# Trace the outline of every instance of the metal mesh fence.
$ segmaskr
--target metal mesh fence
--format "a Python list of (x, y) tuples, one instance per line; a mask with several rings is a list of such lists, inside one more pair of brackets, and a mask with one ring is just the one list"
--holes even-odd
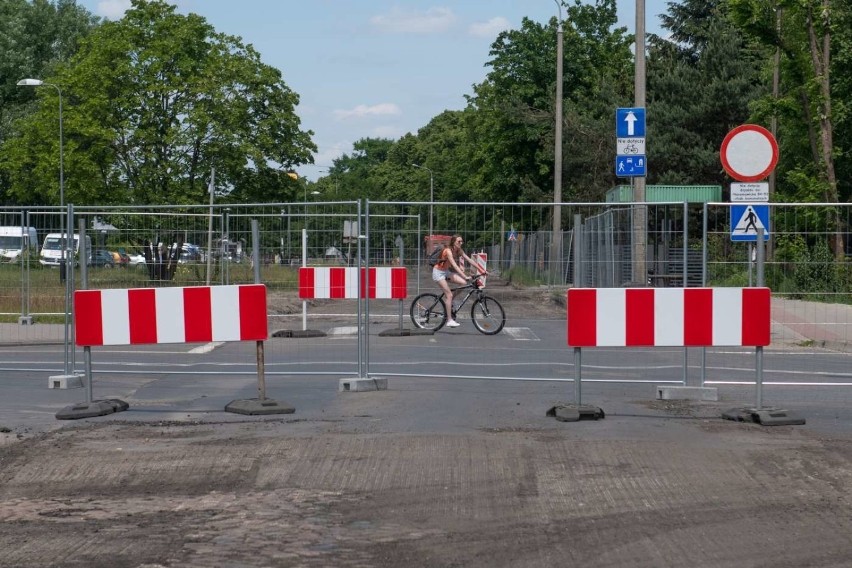
[[(76, 235), (81, 220), (86, 232), (88, 288), (118, 288), (248, 283), (254, 280), (254, 265), (258, 262), (262, 282), (268, 286), (270, 329), (274, 336), (267, 347), (269, 373), (312, 373), (311, 360), (322, 356), (316, 342), (289, 332), (322, 331), (325, 342), (333, 342), (339, 365), (331, 373), (343, 375), (356, 373), (360, 354), (368, 357), (371, 370), (425, 375), (481, 376), (495, 373), (529, 379), (568, 376), (563, 367), (542, 363), (544, 351), (556, 356), (564, 351), (564, 289), (575, 282), (588, 287), (671, 286), (744, 286), (757, 283), (750, 243), (732, 242), (731, 204), (645, 203), (561, 204), (561, 229), (553, 239), (553, 204), (344, 202), (302, 203), (168, 207), (77, 207), (70, 217), (57, 208), (0, 208), (0, 224), (6, 237), (0, 265), (0, 313), (6, 342), (62, 342), (66, 275), (77, 289), (82, 286)], [(850, 245), (850, 205), (771, 204), (765, 283), (773, 290), (773, 347), (805, 350), (815, 356), (821, 347), (846, 346), (850, 339), (852, 274), (846, 252)], [(506, 308), (506, 328), (496, 337), (479, 336), (470, 325), (467, 306), (460, 317), (478, 343), (475, 348), (451, 347), (452, 365), (400, 363), (398, 353), (401, 338), (379, 332), (411, 328), (410, 301), (421, 292), (437, 290), (425, 258), (430, 246), (457, 233), (464, 236), (466, 252), (485, 252), (488, 257), (488, 293)], [(403, 266), (409, 269), (408, 299), (370, 301), (361, 321), (356, 300), (299, 301), (297, 287), (298, 266)], [(48, 241), (60, 233), (64, 222), (74, 228), (66, 242), (69, 263), (65, 270), (45, 257)], [(446, 361), (446, 344), (424, 342), (423, 361)], [(643, 249), (648, 273), (646, 282), (636, 282), (634, 256)], [(362, 352), (357, 337), (365, 321), (370, 327), (369, 345)], [(259, 255), (253, 256), (251, 221), (259, 222)], [(634, 223), (637, 206), (644, 207), (645, 230), (637, 234)], [(253, 350), (245, 349), (246, 361), (253, 361)], [(579, 216), (581, 231), (574, 232), (575, 216)], [(25, 243), (15, 255), (15, 238)]]

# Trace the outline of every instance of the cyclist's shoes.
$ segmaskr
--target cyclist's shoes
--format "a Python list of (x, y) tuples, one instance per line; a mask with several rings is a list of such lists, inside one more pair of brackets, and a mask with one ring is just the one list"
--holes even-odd
[(459, 327), (460, 325), (457, 321), (453, 320), (449, 320), (446, 324), (447, 327)]

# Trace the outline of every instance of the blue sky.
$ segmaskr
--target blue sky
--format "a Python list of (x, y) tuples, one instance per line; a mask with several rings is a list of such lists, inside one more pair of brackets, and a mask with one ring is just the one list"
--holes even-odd
[[(279, 69), (287, 85), (301, 96), (297, 113), (304, 129), (312, 129), (318, 150), (314, 165), (298, 168), (300, 174), (314, 180), (326, 173), (322, 170), (335, 158), (352, 151), (352, 143), (364, 137), (398, 138), (409, 132), (415, 133), (441, 111), (465, 108), (464, 96), (472, 93), (472, 85), (485, 79), (489, 47), (501, 30), (519, 28), (523, 16), (542, 23), (557, 15), (559, 9), (553, 0), (173, 0), (181, 13), (194, 12), (206, 18), (218, 31), (240, 37), (258, 50), (264, 62)], [(79, 4), (98, 16), (118, 20), (130, 5), (130, 0), (77, 0)], [(646, 27), (649, 32), (660, 32), (658, 15), (667, 9), (665, 0), (646, 0)], [(635, 1), (619, 0), (619, 21), (631, 34), (635, 27)]]

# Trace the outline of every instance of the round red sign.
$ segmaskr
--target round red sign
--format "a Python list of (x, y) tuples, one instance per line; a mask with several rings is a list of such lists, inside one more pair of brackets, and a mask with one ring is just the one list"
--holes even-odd
[(733, 178), (742, 182), (752, 182), (761, 180), (770, 174), (777, 164), (779, 153), (777, 142), (771, 132), (761, 126), (750, 124), (746, 124), (738, 127), (729, 132), (722, 143), (720, 154), (722, 165), (726, 172)]

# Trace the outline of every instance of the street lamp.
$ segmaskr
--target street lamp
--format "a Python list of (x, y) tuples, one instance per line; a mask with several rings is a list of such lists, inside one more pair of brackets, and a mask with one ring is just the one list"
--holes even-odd
[(433, 171), (429, 168), (415, 163), (411, 163), (412, 167), (423, 169), (429, 172), (430, 178), (430, 191), (429, 214), (429, 231), (430, 245), (433, 232), (433, 212), (434, 190), (434, 184)]
[(62, 92), (58, 85), (33, 78), (26, 78), (18, 81), (17, 86), (33, 87), (48, 86), (55, 88), (58, 94), (59, 112), (59, 158), (60, 214), (60, 269), (66, 269), (65, 327), (65, 376), (70, 374), (68, 333), (69, 323), (70, 285), (67, 275), (66, 256), (66, 248), (68, 240), (65, 228), (65, 215), (63, 210), (65, 206), (64, 193), (64, 153), (62, 99)]
[(59, 147), (60, 169), (60, 208), (64, 207), (64, 171), (63, 142), (63, 125), (62, 102), (62, 94), (60, 88), (56, 85), (51, 83), (47, 83), (39, 79), (28, 78), (17, 81), (17, 85), (22, 86), (36, 87), (41, 86), (50, 86), (56, 88), (59, 98), (59, 138), (60, 142)]

